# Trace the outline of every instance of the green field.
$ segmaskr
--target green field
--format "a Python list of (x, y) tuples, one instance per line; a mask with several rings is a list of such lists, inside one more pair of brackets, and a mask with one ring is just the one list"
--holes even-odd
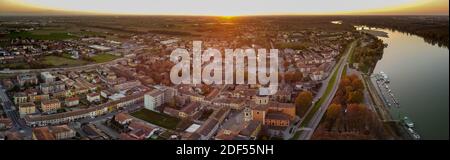
[(20, 63), (14, 63), (4, 64), (0, 64), (0, 69), (6, 69), (4, 68), (13, 69), (29, 69), (31, 68), (29, 64), (22, 62)]
[(28, 38), (40, 40), (61, 40), (74, 38), (76, 37), (68, 34), (70, 33), (64, 32), (53, 32), (46, 34), (37, 34), (30, 32), (23, 31), (21, 32), (13, 32), (6, 36), (10, 39), (15, 38)]
[(82, 60), (78, 60), (64, 57), (54, 56), (47, 56), (43, 58), (41, 62), (44, 64), (56, 67), (65, 66), (76, 66), (88, 64), (89, 62)]
[(100, 53), (102, 54), (98, 54), (90, 58), (96, 63), (101, 63), (111, 61), (115, 59), (119, 58), (119, 56), (117, 56), (105, 53)]
[(142, 109), (140, 110), (130, 114), (135, 117), (143, 120), (148, 122), (152, 124), (154, 124), (167, 129), (171, 129), (174, 130), (179, 122), (181, 120), (175, 117), (172, 117), (166, 114), (159, 113), (146, 109)]
[(6, 68), (13, 69), (35, 69), (40, 68), (59, 67), (71, 67), (84, 65), (92, 63), (101, 63), (110, 61), (118, 58), (120, 57), (109, 54), (104, 53), (94, 56), (87, 60), (83, 59), (72, 59), (70, 55), (66, 53), (59, 56), (53, 55), (49, 55), (42, 58), (36, 63), (32, 65), (29, 64), (24, 62), (17, 63), (1, 64), (0, 65), (0, 69)]

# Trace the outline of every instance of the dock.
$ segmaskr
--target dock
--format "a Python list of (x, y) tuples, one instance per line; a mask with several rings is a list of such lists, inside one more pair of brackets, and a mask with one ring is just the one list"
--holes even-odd
[(408, 127), (405, 126), (403, 122), (398, 119), (394, 119), (391, 114), (389, 109), (390, 109), (387, 102), (387, 97), (386, 97), (382, 95), (384, 94), (380, 93), (378, 82), (374, 82), (372, 78), (375, 78), (375, 75), (367, 76), (369, 75), (364, 75), (363, 80), (366, 86), (375, 108), (376, 113), (379, 118), (384, 124), (386, 131), (390, 133), (398, 139), (412, 140), (417, 139), (408, 131)]
[(402, 120), (393, 118), (390, 112), (390, 108), (393, 106), (400, 107), (399, 100), (395, 96), (393, 92), (390, 88), (388, 84), (390, 83), (388, 77), (382, 74), (374, 74), (370, 76), (363, 76), (364, 83), (365, 83), (370, 96), (374, 104), (375, 111), (382, 122), (385, 123), (386, 129), (398, 136), (398, 138), (403, 139), (415, 140), (420, 138), (416, 132), (411, 128), (407, 127)]

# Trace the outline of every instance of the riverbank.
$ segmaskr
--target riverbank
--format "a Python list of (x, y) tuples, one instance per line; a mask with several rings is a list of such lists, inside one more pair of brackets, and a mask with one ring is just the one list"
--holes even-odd
[(408, 133), (407, 128), (403, 125), (401, 121), (396, 120), (392, 117), (388, 107), (383, 100), (381, 96), (381, 93), (376, 89), (375, 85), (371, 79), (370, 76), (364, 75), (363, 76), (363, 81), (366, 88), (369, 93), (371, 99), (374, 104), (374, 107), (377, 115), (382, 122), (388, 134), (392, 135), (395, 139), (407, 140), (411, 140), (414, 138)]
[(400, 102), (400, 107), (392, 107), (388, 109), (391, 115), (397, 119), (403, 119), (405, 116), (414, 122), (414, 131), (420, 134), (421, 139), (434, 140), (448, 139), (449, 123), (448, 119), (449, 107), (449, 50), (446, 48), (430, 44), (420, 37), (401, 32), (397, 32), (387, 29), (374, 28), (388, 33), (390, 38), (379, 37), (386, 46), (383, 50), (383, 57), (377, 62), (373, 71), (368, 73), (378, 73), (383, 72), (389, 75), (389, 87)]
[(389, 38), (389, 37), (388, 33), (383, 31), (375, 30), (362, 29), (359, 31), (366, 33), (379, 37), (382, 37)]

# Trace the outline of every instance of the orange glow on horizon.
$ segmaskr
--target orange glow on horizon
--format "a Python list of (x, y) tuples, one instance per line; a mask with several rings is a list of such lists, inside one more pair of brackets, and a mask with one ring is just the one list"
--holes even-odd
[(377, 15), (394, 14), (439, 14), (448, 15), (448, 0), (393, 0), (382, 2), (378, 0), (368, 0), (363, 2), (359, 0), (348, 0), (344, 1), (336, 0), (318, 0), (314, 1), (290, 0), (268, 0), (264, 1), (254, 0), (167, 0), (129, 0), (125, 1), (117, 0), (112, 0), (107, 3), (103, 1), (81, 0), (0, 0), (0, 13), (5, 12), (12, 12), (16, 11), (21, 12), (41, 10), (44, 14), (46, 11), (75, 12), (91, 14), (114, 14), (137, 15), (191, 15), (214, 16), (220, 16), (227, 19), (238, 16), (265, 15), (344, 15), (373, 14)]

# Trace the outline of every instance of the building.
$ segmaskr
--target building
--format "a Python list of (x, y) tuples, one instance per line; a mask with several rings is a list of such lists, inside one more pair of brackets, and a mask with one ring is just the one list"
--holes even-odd
[(76, 136), (76, 132), (72, 129), (66, 125), (58, 125), (60, 126), (41, 127), (33, 128), (32, 131), (32, 139), (35, 140), (59, 140), (68, 139), (72, 138)]
[(241, 98), (219, 98), (221, 99), (216, 99), (212, 101), (212, 104), (217, 106), (224, 107), (229, 107), (236, 110), (240, 110), (244, 108), (246, 102), (245, 99)]
[(264, 123), (265, 125), (274, 126), (285, 127), (289, 126), (290, 122), (290, 121), (289, 117), (285, 114), (273, 112), (268, 112), (270, 113), (267, 113)]
[(11, 119), (6, 117), (4, 119), (0, 114), (0, 130), (7, 129), (13, 128), (12, 127), (13, 125)]
[(268, 105), (269, 112), (279, 112), (284, 114), (288, 116), (290, 120), (294, 120), (296, 116), (296, 108), (294, 104), (292, 103), (286, 103), (270, 102)]
[(73, 96), (74, 95), (73, 92), (72, 92), (69, 90), (62, 90), (64, 91), (60, 91), (52, 93), (52, 97), (55, 98), (61, 99)]
[(36, 107), (34, 103), (32, 102), (28, 102), (26, 103), (21, 103), (19, 106), (19, 112), (22, 118), (23, 115), (31, 114), (34, 114), (36, 111)]
[(100, 93), (101, 97), (105, 98), (106, 99), (107, 99), (115, 93), (116, 92), (111, 89), (106, 89), (108, 90), (102, 90)]
[(135, 87), (137, 87), (141, 85), (141, 82), (138, 80), (133, 80), (135, 81), (130, 81), (123, 83), (118, 84), (114, 86), (114, 89), (118, 91), (123, 90), (127, 90), (131, 89)]
[(200, 134), (200, 140), (209, 140), (217, 130), (219, 126), (218, 121), (214, 119), (208, 119), (197, 131), (198, 134)]
[(40, 126), (53, 125), (65, 123), (72, 122), (76, 120), (87, 118), (93, 118), (97, 116), (106, 114), (121, 108), (126, 107), (140, 103), (144, 103), (144, 98), (145, 92), (141, 93), (128, 96), (116, 101), (113, 101), (87, 108), (83, 109), (69, 111), (60, 113), (45, 115), (29, 115), (25, 116), (25, 120), (27, 125), (32, 127), (36, 126)]
[(114, 116), (114, 121), (118, 122), (119, 124), (124, 125), (128, 124), (133, 120), (128, 114), (122, 113), (118, 113), (118, 114)]
[(59, 109), (61, 108), (61, 104), (59, 100), (57, 99), (49, 99), (51, 100), (46, 100), (41, 102), (41, 108), (43, 112), (50, 113), (55, 112)]
[(79, 77), (80, 78), (76, 78), (74, 84), (72, 85), (76, 88), (74, 89), (82, 90), (86, 90), (95, 91), (97, 88), (97, 86), (93, 84), (88, 82), (86, 79)]
[(271, 100), (284, 103), (288, 103), (292, 101), (292, 95), (291, 95), (293, 91), (292, 87), (285, 86), (284, 88), (279, 87), (282, 88), (276, 92), (278, 93), (275, 93), (272, 97), (271, 95)]
[(41, 78), (44, 82), (45, 83), (51, 83), (55, 81), (55, 76), (54, 76), (49, 72), (41, 72)]
[(189, 116), (194, 115), (194, 113), (199, 113), (196, 111), (199, 111), (201, 104), (202, 103), (196, 102), (192, 102), (190, 103), (186, 106), (181, 109), (178, 113), (178, 117), (183, 118), (187, 118)]
[(34, 85), (38, 84), (39, 81), (38, 80), (37, 76), (34, 74), (21, 74), (17, 76), (17, 79), (18, 83), (20, 86), (24, 86), (25, 84)]
[(211, 139), (214, 134), (216, 133), (219, 128), (220, 124), (222, 124), (222, 123), (229, 114), (231, 110), (229, 107), (222, 107), (222, 108), (215, 111), (202, 125), (199, 129), (197, 129), (195, 133), (199, 134), (200, 135), (199, 139), (202, 140), (207, 140)]
[(40, 84), (40, 88), (43, 94), (47, 94), (52, 93), (60, 92), (65, 90), (65, 83), (61, 81), (53, 81), (55, 82), (46, 83), (42, 83)]
[(144, 106), (146, 109), (153, 110), (153, 111), (157, 109), (155, 108), (158, 107), (162, 105), (164, 100), (164, 92), (159, 90), (155, 90), (157, 89), (153, 90), (144, 96)]
[(99, 102), (100, 100), (100, 94), (98, 93), (91, 93), (86, 95), (87, 100), (91, 103), (95, 102)]
[(269, 96), (255, 96), (254, 100), (255, 104), (260, 105), (268, 104), (269, 102)]
[(70, 139), (76, 136), (76, 132), (67, 125), (61, 125), (57, 126), (50, 126), (49, 128), (51, 133), (52, 133), (56, 140)]
[(56, 139), (52, 133), (51, 135), (50, 129), (47, 127), (39, 127), (37, 128), (33, 128), (32, 131), (32, 139), (35, 140), (56, 140)]
[(93, 140), (108, 140), (110, 139), (108, 135), (101, 130), (97, 128), (94, 124), (90, 123), (86, 125), (84, 125), (81, 127), (83, 132), (85, 132), (88, 138), (88, 139)]
[(29, 95), (29, 101), (32, 102), (41, 102), (41, 101), (50, 99), (49, 95), (47, 94), (43, 94), (41, 95)]
[(319, 81), (323, 79), (324, 79), (324, 75), (323, 72), (318, 71), (314, 71), (310, 76), (310, 79), (314, 81)]
[(29, 97), (25, 94), (27, 93), (22, 92), (18, 92), (14, 94), (13, 99), (14, 103), (17, 104), (23, 103), (27, 102), (28, 98)]
[(243, 111), (244, 115), (243, 117), (244, 121), (248, 122), (252, 120), (253, 119), (253, 115), (252, 114), (253, 110), (249, 107), (245, 107)]
[(142, 122), (136, 121), (131, 121), (128, 127), (131, 131), (127, 133), (132, 139), (140, 140), (149, 139), (152, 134), (154, 130), (154, 128)]
[(248, 122), (244, 129), (239, 132), (240, 135), (247, 137), (250, 139), (256, 139), (261, 131), (262, 127), (262, 123), (258, 121), (252, 120)]
[(107, 121), (108, 125), (108, 126), (117, 131), (120, 133), (127, 132), (129, 131), (128, 126), (133, 119), (127, 114), (122, 112), (117, 114), (109, 121)]
[(70, 107), (77, 106), (79, 103), (79, 98), (75, 96), (75, 97), (66, 98), (65, 101), (65, 105), (66, 107)]
[(157, 106), (158, 107), (174, 99), (174, 97), (177, 93), (175, 89), (174, 88), (159, 86), (157, 86), (156, 89), (153, 90), (146, 94), (145, 93), (144, 100), (144, 106), (145, 108), (151, 110), (155, 110)]
[(259, 106), (255, 107), (252, 107), (251, 113), (252, 119), (253, 120), (259, 121), (263, 123), (265, 122), (266, 114), (267, 116), (268, 108), (266, 107)]
[(269, 103), (265, 104), (261, 104), (255, 103), (251, 104), (250, 109), (251, 107), (251, 112), (249, 113), (245, 111), (244, 110), (244, 114), (252, 116), (252, 120), (254, 120), (259, 121), (263, 123), (263, 125), (275, 126), (285, 126), (289, 125), (289, 122), (295, 119), (296, 116), (295, 111), (295, 105), (290, 103), (284, 103), (274, 102), (270, 101)]

